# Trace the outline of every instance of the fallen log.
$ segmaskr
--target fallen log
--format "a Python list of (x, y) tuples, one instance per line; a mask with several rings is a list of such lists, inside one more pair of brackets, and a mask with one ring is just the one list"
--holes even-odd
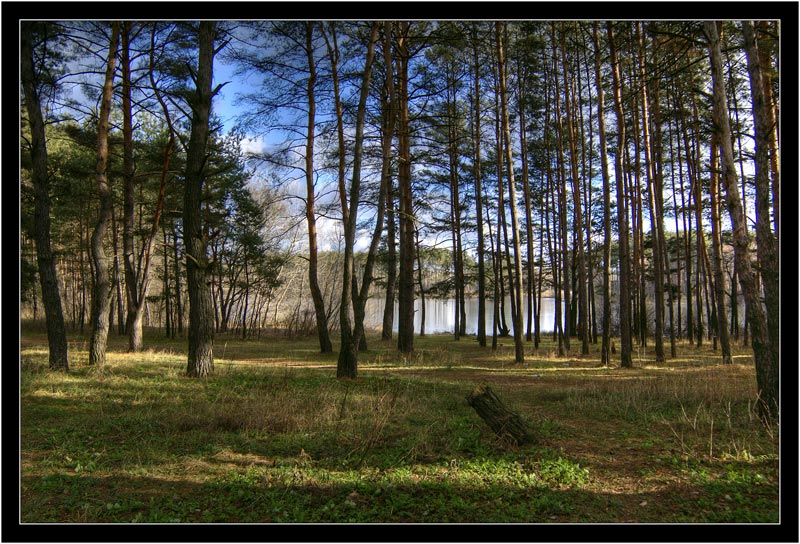
[(490, 388), (486, 384), (477, 386), (466, 398), (467, 402), (498, 436), (517, 445), (522, 445), (533, 441), (533, 435), (528, 426), (518, 414), (508, 409)]

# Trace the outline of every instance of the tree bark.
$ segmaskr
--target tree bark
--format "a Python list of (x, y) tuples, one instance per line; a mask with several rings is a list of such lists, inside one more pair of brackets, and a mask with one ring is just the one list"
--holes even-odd
[(68, 347), (57, 273), (51, 247), (50, 229), (50, 205), (48, 163), (44, 120), (42, 114), (37, 83), (36, 69), (34, 63), (34, 31), (39, 22), (22, 21), (20, 29), (20, 75), (31, 132), (30, 150), (32, 163), (32, 178), (34, 194), (34, 228), (35, 234), (37, 266), (45, 314), (49, 352), (48, 358), (50, 370), (69, 370)]

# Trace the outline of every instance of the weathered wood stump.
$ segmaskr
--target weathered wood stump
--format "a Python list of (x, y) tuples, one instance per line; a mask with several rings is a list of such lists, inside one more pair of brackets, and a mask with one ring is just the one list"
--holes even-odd
[(477, 386), (466, 398), (468, 403), (499, 437), (510, 441), (519, 446), (533, 441), (533, 436), (528, 426), (518, 414), (508, 409), (487, 385), (483, 384)]

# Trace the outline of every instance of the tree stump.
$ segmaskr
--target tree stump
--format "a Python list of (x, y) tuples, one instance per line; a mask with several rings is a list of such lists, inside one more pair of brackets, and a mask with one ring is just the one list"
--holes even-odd
[(532, 442), (533, 437), (529, 428), (519, 415), (507, 408), (487, 385), (483, 384), (477, 386), (466, 398), (468, 403), (499, 437), (511, 441), (517, 445), (521, 445)]

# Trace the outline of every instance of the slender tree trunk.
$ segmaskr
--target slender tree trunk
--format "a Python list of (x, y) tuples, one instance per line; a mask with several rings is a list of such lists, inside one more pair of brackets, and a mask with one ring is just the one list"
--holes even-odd
[[(636, 25), (636, 32), (639, 48), (639, 68), (641, 101), (643, 144), (645, 155), (645, 169), (648, 187), (651, 231), (653, 246), (653, 258), (655, 293), (655, 325), (654, 329), (656, 362), (660, 363), (665, 361), (663, 341), (663, 307), (664, 303), (663, 290), (663, 272), (661, 244), (661, 234), (657, 226), (663, 221), (657, 204), (658, 192), (661, 188), (656, 177), (657, 166), (655, 161), (660, 161), (660, 157), (654, 155), (655, 144), (651, 142), (650, 133), (650, 115), (648, 89), (645, 70), (645, 46), (642, 25), (639, 21)], [(646, 318), (646, 308), (644, 310)]]
[(214, 21), (200, 21), (198, 36), (198, 65), (195, 79), (196, 89), (191, 99), (193, 112), (190, 138), (187, 150), (183, 216), (184, 242), (187, 260), (187, 284), (189, 296), (189, 322), (187, 375), (194, 377), (204, 377), (212, 373), (214, 366), (213, 349), (214, 337), (212, 300), (208, 285), (208, 277), (211, 272), (207, 252), (208, 237), (204, 229), (201, 206), (206, 170), (207, 145), (209, 136), (209, 120), (212, 100), (219, 88), (212, 90), (213, 62), (215, 51), (216, 26)]
[(632, 356), (630, 305), (630, 268), (628, 238), (629, 231), (624, 186), (622, 161), (625, 144), (625, 128), (624, 115), (622, 107), (622, 94), (621, 81), (613, 28), (613, 23), (607, 21), (607, 29), (611, 58), (615, 104), (618, 132), (617, 151), (615, 157), (615, 167), (618, 223), (619, 231), (619, 250), (620, 272), (619, 276), (620, 296), (619, 302), (620, 328), (620, 365), (625, 368), (632, 368)]
[(523, 195), (525, 211), (525, 218), (527, 253), (527, 260), (526, 275), (527, 279), (526, 288), (527, 306), (526, 304), (527, 317), (525, 337), (526, 341), (531, 342), (533, 337), (534, 287), (534, 240), (532, 220), (531, 190), (529, 178), (527, 132), (524, 98), (527, 93), (527, 74), (521, 62), (519, 63), (518, 90), (519, 102), (520, 142), (522, 169)]
[[(332, 352), (332, 346), (328, 330), (328, 326), (324, 300), (319, 284), (317, 272), (318, 266), (318, 253), (315, 208), (314, 155), (315, 121), (316, 101), (315, 103), (316, 66), (314, 56), (313, 31), (314, 21), (306, 21), (306, 49), (308, 60), (309, 76), (307, 84), (308, 113), (305, 158), (306, 196), (306, 216), (308, 231), (309, 252), (308, 269), (309, 285), (315, 310), (317, 332), (320, 346), (320, 352), (325, 353)], [(336, 70), (335, 60), (332, 69)]]
[(176, 225), (173, 225), (172, 233), (173, 237), (174, 257), (175, 289), (174, 287), (177, 327), (177, 331), (181, 336), (183, 333), (183, 311), (181, 294), (180, 279), (181, 261), (179, 257), (179, 248), (178, 246), (179, 238)]
[(572, 104), (570, 94), (571, 84), (566, 55), (566, 39), (564, 30), (561, 35), (562, 64), (564, 80), (565, 103), (570, 149), (570, 163), (571, 167), (574, 220), (573, 229), (576, 237), (577, 253), (579, 310), (580, 322), (578, 331), (581, 337), (581, 355), (589, 355), (588, 303), (586, 283), (586, 273), (584, 243), (583, 218), (581, 199), (582, 190), (578, 174), (576, 138), (574, 127)]
[(105, 77), (100, 106), (98, 124), (97, 160), (95, 170), (97, 186), (100, 201), (99, 218), (92, 235), (91, 242), (93, 265), (95, 272), (95, 280), (93, 290), (91, 318), (92, 328), (89, 347), (89, 365), (101, 365), (105, 363), (108, 332), (111, 288), (110, 284), (108, 260), (104, 247), (104, 243), (111, 218), (113, 205), (111, 189), (108, 178), (108, 129), (113, 89), (113, 82), (119, 38), (119, 22), (113, 22)]
[[(520, 231), (517, 207), (516, 186), (514, 172), (509, 121), (506, 76), (505, 55), (500, 22), (496, 22), (495, 26), (498, 61), (498, 68), (500, 79), (500, 88), (503, 130), (509, 183), (509, 204), (511, 211), (514, 257), (514, 272), (512, 276), (513, 292), (515, 303), (514, 312), (512, 317), (513, 321), (515, 350), (515, 363), (524, 363), (523, 327), (522, 322), (522, 275)], [(507, 31), (505, 22), (502, 26), (503, 34)]]
[(474, 118), (473, 123), (474, 159), (473, 166), (474, 172), (476, 217), (478, 240), (478, 309), (477, 340), (481, 347), (486, 347), (486, 307), (485, 303), (486, 291), (485, 279), (486, 275), (485, 264), (485, 247), (483, 221), (483, 202), (481, 172), (481, 112), (480, 67), (478, 51), (478, 22), (472, 22), (472, 38), (474, 77)]
[(30, 149), (32, 164), (32, 178), (34, 193), (34, 233), (36, 245), (37, 267), (45, 313), (49, 353), (49, 369), (69, 371), (68, 347), (57, 273), (51, 247), (50, 230), (50, 204), (48, 163), (44, 121), (38, 92), (33, 43), (35, 27), (43, 23), (22, 20), (20, 30), (20, 76), (24, 93), (25, 104), (31, 131)]
[(603, 52), (600, 47), (598, 32), (598, 22), (593, 22), (593, 41), (595, 57), (595, 78), (597, 90), (598, 128), (601, 158), (601, 169), (603, 184), (603, 208), (604, 212), (603, 219), (604, 236), (603, 249), (603, 307), (601, 357), (601, 361), (604, 366), (608, 366), (610, 361), (611, 296), (610, 281), (611, 240), (612, 236), (611, 221), (610, 195), (611, 191), (608, 167), (607, 147), (605, 129), (605, 115), (604, 94), (602, 82), (601, 61)]
[(559, 325), (563, 330), (563, 341), (566, 351), (570, 350), (571, 297), (570, 292), (571, 282), (570, 278), (571, 272), (570, 250), (568, 233), (567, 218), (566, 176), (563, 144), (564, 140), (563, 121), (561, 114), (561, 93), (558, 75), (557, 62), (555, 24), (551, 25), (551, 34), (553, 45), (553, 79), (555, 83), (555, 106), (558, 150), (559, 178), (558, 196), (560, 213), (559, 228), (561, 244), (561, 286), (563, 290), (564, 310), (563, 322), (559, 319)]

